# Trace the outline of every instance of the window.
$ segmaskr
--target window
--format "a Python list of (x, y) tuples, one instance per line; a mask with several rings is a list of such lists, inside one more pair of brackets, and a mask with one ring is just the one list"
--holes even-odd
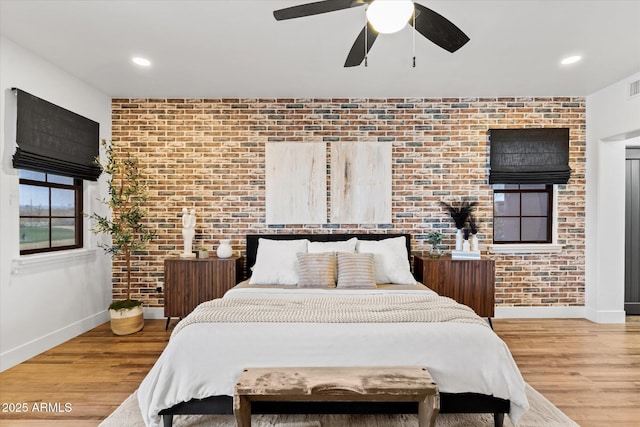
[(19, 193), (20, 201), (19, 209), (20, 217), (20, 255), (82, 247), (82, 180), (80, 179), (21, 169), (19, 173), (20, 183)]
[(495, 244), (542, 243), (552, 243), (553, 239), (552, 233), (553, 219), (553, 185), (547, 184), (494, 184), (494, 233), (493, 240)]

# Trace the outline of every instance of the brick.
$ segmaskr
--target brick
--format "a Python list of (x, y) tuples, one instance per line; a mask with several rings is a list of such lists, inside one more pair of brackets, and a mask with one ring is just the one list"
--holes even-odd
[[(572, 177), (568, 184), (558, 187), (558, 241), (566, 247), (561, 254), (489, 254), (496, 261), (496, 304), (503, 306), (584, 306), (585, 189), (586, 153), (585, 99), (580, 97), (489, 97), (484, 98), (296, 99), (134, 99), (118, 98), (112, 100), (112, 139), (117, 157), (128, 153), (139, 156), (150, 192), (147, 222), (160, 236), (136, 256), (132, 287), (134, 294), (150, 307), (161, 307), (164, 299), (154, 289), (163, 283), (163, 258), (178, 255), (182, 250), (180, 212), (183, 207), (196, 209), (198, 221), (194, 246), (217, 247), (220, 238), (230, 238), (235, 250), (243, 254), (245, 234), (264, 232), (293, 233), (318, 232), (404, 232), (412, 234), (414, 254), (426, 254), (430, 247), (425, 236), (435, 229), (445, 234), (444, 247), (453, 248), (455, 231), (452, 222), (439, 205), (440, 200), (475, 200), (480, 203), (475, 213), (479, 223), (482, 249), (490, 241), (492, 234), (492, 190), (488, 183), (488, 128), (570, 127), (570, 162)], [(305, 142), (324, 141), (329, 145), (346, 141), (393, 142), (392, 199), (393, 224), (265, 225), (264, 147), (266, 143), (279, 141)], [(116, 258), (113, 263), (113, 296), (123, 298), (126, 272), (124, 262)], [(328, 167), (328, 203), (330, 199), (330, 171)]]

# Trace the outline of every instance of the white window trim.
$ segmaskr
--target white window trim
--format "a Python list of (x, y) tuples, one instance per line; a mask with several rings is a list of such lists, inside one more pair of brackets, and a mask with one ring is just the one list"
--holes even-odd
[(11, 274), (15, 275), (49, 270), (55, 267), (59, 267), (67, 265), (83, 263), (96, 259), (97, 253), (97, 249), (76, 249), (48, 252), (40, 254), (24, 255), (12, 260), (11, 267)]
[(560, 253), (563, 249), (562, 245), (555, 244), (513, 244), (489, 245), (488, 249), (490, 253), (503, 254), (542, 253)]
[(560, 253), (564, 248), (564, 246), (557, 243), (557, 214), (558, 210), (557, 191), (557, 185), (553, 184), (553, 191), (552, 222), (552, 229), (553, 243), (532, 244), (491, 244), (487, 246), (489, 253), (502, 254), (544, 253)]

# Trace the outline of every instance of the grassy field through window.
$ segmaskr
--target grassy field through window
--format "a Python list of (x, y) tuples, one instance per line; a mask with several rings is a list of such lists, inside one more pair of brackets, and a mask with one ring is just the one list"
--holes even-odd
[(51, 251), (82, 247), (82, 180), (74, 178), (27, 170), (20, 170), (20, 202), (19, 243), (21, 255), (26, 255)]
[[(49, 228), (47, 224), (40, 225), (29, 225), (20, 227), (20, 250), (39, 249), (37, 248), (49, 247)], [(65, 226), (51, 227), (51, 246), (55, 247), (73, 245), (75, 242), (75, 230), (73, 225)]]

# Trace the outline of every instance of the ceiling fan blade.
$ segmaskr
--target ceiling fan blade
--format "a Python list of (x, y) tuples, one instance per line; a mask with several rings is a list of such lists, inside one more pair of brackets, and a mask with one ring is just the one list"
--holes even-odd
[(369, 23), (367, 23), (354, 42), (343, 67), (351, 67), (360, 65), (365, 57), (365, 32), (367, 32), (367, 47), (366, 52), (369, 52), (378, 35), (378, 34)]
[[(428, 8), (417, 3), (414, 3), (416, 10), (415, 29), (425, 37), (442, 48), (452, 53), (459, 49), (469, 41), (469, 37), (454, 24), (439, 14)], [(412, 20), (409, 24), (413, 25)]]
[(331, 12), (357, 6), (361, 6), (365, 4), (365, 2), (360, 0), (325, 0), (299, 5), (274, 11), (273, 13), (276, 20), (283, 20), (296, 18)]

